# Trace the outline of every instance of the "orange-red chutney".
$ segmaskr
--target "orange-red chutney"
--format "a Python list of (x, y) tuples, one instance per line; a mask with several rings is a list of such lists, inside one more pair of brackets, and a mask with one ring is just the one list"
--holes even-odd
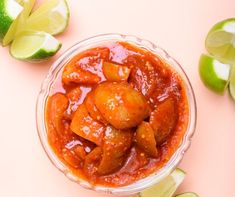
[[(99, 47), (89, 49), (78, 54), (69, 61), (60, 72), (51, 88), (46, 107), (46, 124), (49, 144), (61, 161), (77, 176), (89, 182), (94, 185), (99, 185), (116, 187), (130, 184), (147, 176), (161, 168), (167, 163), (181, 143), (187, 127), (189, 117), (188, 102), (184, 85), (182, 79), (173, 69), (157, 56), (148, 51), (124, 42), (107, 43)], [(150, 112), (144, 119), (146, 125), (148, 125), (152, 115), (157, 111), (161, 127), (163, 128), (168, 127), (171, 129), (169, 134), (165, 138), (158, 141), (156, 146), (157, 150), (152, 154), (145, 151), (145, 148), (138, 146), (137, 141), (136, 132), (137, 126), (131, 129), (133, 133), (130, 146), (122, 155), (122, 161), (118, 165), (115, 160), (110, 164), (106, 164), (108, 168), (114, 166), (114, 170), (110, 172), (99, 173), (97, 170), (102, 157), (103, 138), (106, 135), (104, 130), (94, 134), (91, 141), (84, 138), (74, 133), (71, 128), (71, 123), (78, 106), (84, 103), (88, 93), (95, 89), (97, 86), (108, 79), (112, 81), (127, 81), (130, 86), (144, 96), (148, 104)], [(166, 111), (160, 109), (161, 104), (170, 99), (174, 102), (174, 110)], [(103, 124), (104, 129), (109, 125), (108, 121), (104, 120), (105, 124), (101, 121), (97, 124)], [(85, 117), (83, 121), (93, 121), (90, 115), (89, 118)], [(174, 120), (172, 123), (171, 112)], [(121, 139), (125, 142), (125, 136)], [(84, 163), (90, 161), (89, 165)], [(93, 132), (91, 129), (86, 132)], [(93, 125), (95, 129), (97, 125)]]

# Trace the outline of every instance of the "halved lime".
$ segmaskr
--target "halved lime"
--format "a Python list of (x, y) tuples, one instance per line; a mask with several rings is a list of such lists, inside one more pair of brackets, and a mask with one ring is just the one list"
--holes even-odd
[(174, 197), (200, 197), (195, 193), (191, 192), (187, 192), (185, 193), (179, 194)]
[(22, 5), (24, 9), (23, 10), (14, 22), (13, 22), (3, 40), (3, 46), (5, 46), (9, 44), (13, 40), (15, 35), (16, 35), (17, 29), (21, 26), (23, 27), (25, 22), (29, 15), (35, 3), (35, 0), (18, 0), (18, 2)]
[(69, 19), (69, 9), (66, 0), (49, 0), (51, 1), (47, 1), (44, 3), (36, 10), (31, 14), (27, 20), (26, 24), (23, 28), (23, 29), (39, 31), (43, 31), (52, 34), (50, 35), (55, 35), (60, 33), (64, 31), (68, 25)]
[(185, 177), (185, 172), (180, 169), (177, 169), (171, 173), (169, 176), (162, 181), (156, 185), (152, 187), (141, 192), (140, 195), (142, 197), (170, 197), (174, 194), (178, 187), (183, 181)]
[(21, 5), (14, 0), (1, 0), (0, 3), (0, 41), (1, 43), (3, 39), (7, 33), (10, 27), (14, 21), (19, 15), (22, 12), (23, 8)]
[(230, 76), (229, 91), (231, 96), (235, 101), (235, 65), (232, 65), (231, 67)]
[(25, 32), (21, 32), (14, 40), (11, 46), (10, 51), (11, 55), (16, 58), (21, 60), (38, 61), (46, 59), (54, 55), (60, 49), (61, 45), (59, 41), (49, 34), (44, 32), (26, 31)]
[(224, 63), (234, 64), (235, 62), (235, 18), (231, 18), (220, 22), (213, 26), (211, 30), (209, 32), (207, 36), (205, 45), (209, 53), (216, 57), (215, 58)]
[(228, 84), (229, 80), (230, 65), (222, 63), (219, 61), (210, 56), (203, 54), (202, 54), (200, 59), (199, 66), (199, 70), (200, 76), (205, 85), (210, 89), (220, 94), (223, 94)]

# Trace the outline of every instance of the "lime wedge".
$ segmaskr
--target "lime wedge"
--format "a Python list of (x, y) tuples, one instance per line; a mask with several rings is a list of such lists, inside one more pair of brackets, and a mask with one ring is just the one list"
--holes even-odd
[(64, 31), (68, 25), (69, 19), (69, 11), (67, 3), (65, 0), (49, 0), (51, 1), (47, 1), (31, 14), (28, 19), (25, 26), (22, 28), (29, 30), (42, 31), (52, 34), (50, 35), (55, 35), (60, 33)]
[(235, 100), (235, 66), (233, 66), (235, 65), (231, 66), (230, 77), (229, 89), (231, 97)]
[(199, 66), (199, 70), (200, 76), (205, 85), (210, 89), (220, 94), (223, 94), (228, 84), (229, 79), (230, 65), (228, 64), (224, 64), (210, 56), (203, 54), (200, 59)]
[(191, 192), (187, 192), (185, 193), (179, 194), (174, 197), (200, 197), (195, 193)]
[(23, 7), (14, 0), (1, 0), (0, 3), (0, 41), (1, 43), (3, 39), (7, 33), (10, 27), (14, 21), (19, 15), (22, 12), (23, 8)]
[(140, 197), (170, 197), (174, 194), (178, 187), (183, 181), (185, 177), (185, 172), (180, 169), (176, 169), (175, 171), (162, 181), (156, 185), (148, 189), (143, 191), (140, 193)]
[(61, 43), (52, 36), (49, 34), (44, 32), (24, 31), (26, 32), (21, 32), (14, 40), (11, 46), (10, 51), (11, 55), (16, 58), (21, 60), (38, 61), (46, 59), (54, 55), (60, 49), (61, 45)]
[(235, 18), (231, 18), (220, 22), (213, 26), (211, 30), (209, 32), (207, 36), (205, 45), (209, 53), (216, 57), (215, 58), (224, 63), (234, 64), (235, 62)]
[(36, 0), (18, 0), (18, 4), (19, 2), (23, 7), (24, 8), (23, 10), (17, 18), (12, 24), (9, 29), (3, 40), (3, 46), (5, 46), (9, 44), (14, 38), (16, 34), (17, 30), (19, 27), (20, 26), (24, 27), (23, 26), (31, 11), (34, 5), (35, 1)]

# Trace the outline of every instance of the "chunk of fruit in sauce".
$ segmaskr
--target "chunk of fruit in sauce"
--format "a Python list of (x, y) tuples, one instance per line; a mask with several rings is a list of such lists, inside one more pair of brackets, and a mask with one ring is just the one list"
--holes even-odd
[(97, 173), (98, 167), (102, 158), (102, 149), (101, 147), (97, 147), (93, 149), (86, 157), (84, 163), (84, 168), (83, 168), (86, 174), (86, 175), (90, 177), (96, 173)]
[(107, 48), (97, 48), (92, 51), (88, 50), (78, 55), (74, 58), (70, 60), (70, 61), (65, 67), (62, 74), (62, 79), (63, 83), (68, 84), (72, 83), (85, 84), (89, 84), (91, 84), (90, 85), (99, 83), (103, 77), (103, 76), (102, 72), (96, 72), (102, 70), (101, 67), (103, 60), (107, 59), (109, 56), (109, 49)]
[(103, 145), (103, 153), (101, 162), (98, 168), (98, 173), (103, 175), (108, 174), (113, 172), (122, 166), (125, 158), (124, 156), (131, 146), (133, 134), (133, 131), (129, 130), (124, 130), (126, 131), (114, 129), (116, 128), (109, 126), (108, 126), (105, 132), (104, 140)]
[[(79, 151), (78, 153), (72, 150), (72, 151), (65, 148), (62, 151), (62, 155), (64, 160), (70, 165), (74, 168), (80, 168), (83, 164), (83, 160), (85, 156), (85, 151), (83, 149), (81, 146), (77, 151)], [(81, 152), (82, 150), (84, 151), (82, 152)], [(81, 148), (82, 148), (81, 150), (80, 148)]]
[(83, 69), (79, 67), (75, 67), (74, 65), (67, 65), (65, 68), (63, 73), (62, 76), (63, 83), (68, 84), (72, 83), (85, 84), (95, 84), (99, 82), (101, 80), (99, 76), (88, 71), (84, 70)]
[(66, 95), (68, 98), (71, 104), (72, 103), (76, 103), (80, 98), (82, 94), (82, 92), (80, 88), (81, 87), (77, 87), (69, 91)]
[(174, 128), (176, 124), (177, 120), (177, 111), (175, 105), (175, 101), (171, 98), (167, 98), (163, 103), (159, 104), (155, 110), (151, 113), (150, 120), (151, 127), (152, 127), (154, 131), (157, 144), (161, 144), (170, 134)]
[(149, 97), (154, 90), (157, 84), (157, 81), (156, 70), (153, 64), (149, 61), (145, 61), (144, 58), (142, 58), (138, 56), (132, 56), (127, 59), (128, 63), (134, 65), (132, 69), (131, 70), (129, 81), (134, 87), (135, 88), (141, 92), (144, 96)]
[(82, 137), (100, 146), (102, 143), (102, 141), (104, 133), (104, 125), (99, 122), (98, 122), (95, 120), (89, 115), (87, 110), (85, 104), (81, 104), (76, 111), (73, 117), (70, 127), (73, 132)]
[(158, 155), (158, 151), (156, 146), (156, 142), (153, 129), (152, 128), (148, 122), (144, 122), (144, 120), (138, 127), (136, 131), (136, 136), (137, 146), (141, 149), (145, 151), (149, 156), (153, 157), (157, 157)]
[(64, 94), (60, 93), (56, 93), (48, 99), (47, 104), (47, 119), (49, 123), (49, 126), (52, 126), (57, 132), (62, 133), (64, 129), (63, 123), (62, 122), (63, 116), (67, 108), (68, 108), (69, 102), (67, 98)]
[(107, 124), (107, 121), (105, 120), (100, 112), (97, 108), (95, 104), (94, 97), (95, 99), (95, 91), (92, 91), (88, 93), (84, 102), (85, 102), (86, 107), (91, 117), (96, 120), (102, 123)]
[(124, 83), (110, 82), (104, 82), (98, 86), (95, 90), (95, 104), (98, 109), (106, 120), (113, 126), (118, 129), (126, 129), (134, 127), (138, 125), (144, 119), (149, 116), (149, 109), (148, 104), (146, 100), (142, 94), (135, 90), (127, 83), (123, 82)]
[(131, 69), (125, 66), (116, 64), (109, 62), (104, 62), (103, 65), (103, 71), (105, 76), (107, 80), (112, 81), (127, 81), (128, 78), (130, 73)]

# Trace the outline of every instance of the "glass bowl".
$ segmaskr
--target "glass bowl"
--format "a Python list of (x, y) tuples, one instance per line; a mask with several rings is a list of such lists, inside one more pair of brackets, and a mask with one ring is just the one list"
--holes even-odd
[[(189, 148), (193, 134), (194, 134), (196, 123), (196, 105), (194, 93), (192, 87), (188, 78), (184, 71), (178, 62), (173, 59), (166, 51), (149, 41), (132, 36), (116, 34), (105, 34), (92, 37), (77, 43), (69, 49), (63, 54), (58, 59), (52, 66), (41, 87), (37, 102), (36, 117), (38, 134), (42, 145), (49, 158), (56, 168), (62, 172), (71, 180), (88, 189), (91, 189), (96, 191), (118, 195), (128, 195), (137, 193), (159, 182), (170, 174), (177, 166), (183, 157), (185, 151)], [(126, 186), (118, 187), (113, 187), (95, 186), (80, 178), (72, 174), (69, 168), (63, 163), (60, 160), (53, 151), (48, 142), (45, 121), (45, 106), (47, 98), (49, 95), (51, 87), (58, 74), (66, 63), (76, 54), (89, 48), (95, 47), (110, 41), (122, 41), (127, 42), (141, 48), (143, 48), (155, 54), (162, 59), (176, 71), (178, 72), (182, 79), (185, 87), (189, 106), (189, 122), (184, 136), (182, 142), (176, 151), (166, 165), (156, 172), (138, 181)]]

